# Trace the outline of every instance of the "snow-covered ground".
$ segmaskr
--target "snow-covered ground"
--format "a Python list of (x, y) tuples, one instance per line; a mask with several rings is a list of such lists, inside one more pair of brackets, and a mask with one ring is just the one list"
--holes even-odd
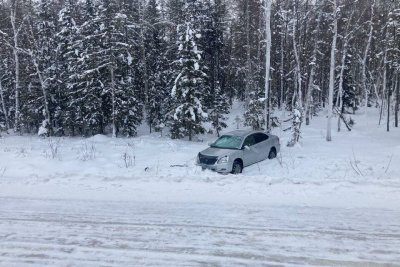
[(241, 205), (230, 205), (191, 203), (155, 203), (55, 200), (1, 199), (2, 211), (0, 215), (0, 265), (9, 267), (30, 266), (186, 266), (376, 266), (400, 266), (400, 212), (371, 209), (342, 209), (309, 207), (271, 206), (267, 204)]
[[(211, 135), (199, 136), (199, 142), (172, 140), (156, 133), (148, 135), (145, 128), (141, 129), (139, 137), (130, 139), (120, 138), (114, 139), (100, 135), (89, 138), (58, 138), (44, 139), (33, 136), (4, 135), (0, 140), (0, 266), (48, 265), (55, 266), (138, 266), (146, 265), (173, 266), (297, 266), (301, 265), (332, 266), (400, 265), (400, 130), (395, 128), (387, 133), (384, 125), (378, 127), (378, 110), (370, 109), (367, 116), (361, 113), (353, 117), (356, 123), (352, 131), (333, 132), (333, 142), (325, 142), (326, 119), (322, 114), (312, 120), (310, 126), (303, 126), (301, 143), (291, 149), (283, 145), (278, 159), (264, 161), (245, 169), (242, 175), (221, 175), (208, 171), (203, 171), (194, 164), (196, 154), (207, 146), (207, 142), (215, 138)], [(273, 130), (285, 145), (291, 133), (282, 131), (287, 125)], [(236, 128), (235, 116), (241, 112), (237, 102), (229, 121), (229, 130)]]

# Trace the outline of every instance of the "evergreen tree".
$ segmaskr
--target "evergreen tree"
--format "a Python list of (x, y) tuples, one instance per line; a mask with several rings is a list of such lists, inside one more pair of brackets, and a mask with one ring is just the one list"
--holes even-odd
[(72, 104), (74, 101), (73, 96), (77, 86), (76, 74), (76, 65), (78, 58), (78, 47), (76, 47), (76, 43), (79, 37), (78, 34), (78, 28), (74, 18), (72, 17), (74, 4), (72, 0), (68, 0), (58, 14), (59, 30), (58, 34), (56, 35), (57, 49), (59, 80), (61, 83), (59, 87), (59, 99), (62, 99), (59, 112), (56, 117), (60, 117), (60, 121), (59, 124), (62, 125), (62, 133), (75, 135), (76, 119), (78, 118), (75, 108)]
[(75, 125), (80, 133), (85, 136), (104, 132), (104, 120), (102, 94), (102, 85), (100, 75), (100, 69), (104, 66), (100, 66), (98, 60), (100, 25), (97, 20), (97, 12), (92, 0), (86, 0), (83, 13), (83, 19), (84, 23), (79, 27), (79, 38), (75, 41), (74, 46), (78, 54), (75, 65), (75, 72), (70, 78), (76, 81), (75, 85), (71, 89), (71, 101), (69, 105), (72, 109), (75, 116)]
[(227, 125), (225, 121), (226, 120), (226, 116), (225, 115), (229, 114), (229, 106), (228, 104), (226, 95), (222, 93), (218, 82), (216, 85), (214, 96), (213, 107), (210, 111), (210, 113), (209, 117), (213, 127), (216, 130), (217, 136), (220, 136), (220, 132), (222, 129), (227, 127)]
[(188, 135), (190, 141), (196, 133), (203, 133), (204, 129), (202, 123), (207, 117), (207, 113), (203, 111), (203, 93), (208, 91), (207, 84), (205, 84), (206, 74), (202, 71), (201, 62), (201, 53), (198, 48), (196, 42), (200, 35), (194, 27), (194, 18), (196, 15), (196, 1), (187, 1), (185, 6), (186, 18), (186, 22), (182, 25), (178, 26), (179, 39), (178, 44), (178, 57), (175, 63), (178, 73), (175, 79), (171, 94), (174, 100), (174, 106), (171, 130), (172, 138), (181, 138)]
[(263, 114), (264, 106), (264, 101), (262, 97), (262, 93), (261, 90), (257, 90), (250, 93), (249, 98), (250, 100), (248, 104), (248, 108), (245, 110), (244, 117), (244, 125), (249, 126), (251, 126), (254, 130), (258, 130), (262, 129), (262, 125), (264, 125), (264, 121), (265, 119)]
[(169, 91), (167, 90), (168, 86), (168, 79), (167, 81), (169, 65), (168, 65), (166, 52), (167, 44), (164, 39), (163, 26), (161, 23), (161, 17), (158, 10), (157, 1), (155, 0), (150, 0), (147, 6), (144, 19), (146, 26), (145, 35), (144, 35), (146, 47), (145, 46), (149, 81), (149, 86), (147, 96), (148, 100), (146, 102), (146, 120), (150, 128), (150, 132), (154, 129), (157, 131), (162, 129), (165, 123), (166, 115), (166, 102), (168, 97)]
[(124, 27), (126, 22), (126, 14), (119, 12), (117, 2), (110, 0), (102, 0), (99, 9), (99, 14), (97, 22), (100, 26), (99, 30), (100, 44), (98, 54), (99, 65), (104, 67), (98, 70), (102, 74), (100, 78), (102, 86), (102, 111), (104, 115), (105, 121), (112, 125), (114, 137), (121, 129), (125, 136), (132, 136), (136, 135), (136, 126), (141, 122), (141, 111), (134, 94), (134, 88), (132, 87), (131, 78), (127, 76), (126, 70), (132, 63), (130, 57), (130, 47), (128, 43), (125, 43)]

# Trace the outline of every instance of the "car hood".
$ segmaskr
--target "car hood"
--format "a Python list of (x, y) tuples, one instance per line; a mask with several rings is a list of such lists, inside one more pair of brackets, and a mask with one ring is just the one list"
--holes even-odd
[(200, 152), (203, 155), (212, 156), (216, 156), (220, 157), (233, 154), (234, 153), (238, 151), (239, 150), (228, 149), (216, 148), (210, 147)]

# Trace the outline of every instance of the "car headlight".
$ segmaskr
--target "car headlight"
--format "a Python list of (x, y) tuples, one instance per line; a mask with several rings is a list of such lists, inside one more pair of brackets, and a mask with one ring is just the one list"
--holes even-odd
[(219, 164), (223, 163), (227, 163), (229, 159), (229, 157), (228, 156), (224, 156), (220, 158), (219, 158), (217, 162)]

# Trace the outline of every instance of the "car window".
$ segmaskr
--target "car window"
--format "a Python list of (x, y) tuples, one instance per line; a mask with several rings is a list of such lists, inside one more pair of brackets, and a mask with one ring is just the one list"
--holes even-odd
[(235, 149), (239, 149), (240, 145), (242, 141), (242, 138), (238, 136), (224, 135), (223, 135), (212, 144), (211, 143), (211, 147), (220, 148)]
[(256, 133), (255, 135), (256, 143), (259, 143), (268, 139), (269, 137), (268, 135), (261, 133)]
[(247, 137), (246, 138), (243, 144), (243, 148), (245, 146), (249, 146), (249, 147), (255, 144), (256, 144), (256, 142), (255, 135), (253, 134)]

